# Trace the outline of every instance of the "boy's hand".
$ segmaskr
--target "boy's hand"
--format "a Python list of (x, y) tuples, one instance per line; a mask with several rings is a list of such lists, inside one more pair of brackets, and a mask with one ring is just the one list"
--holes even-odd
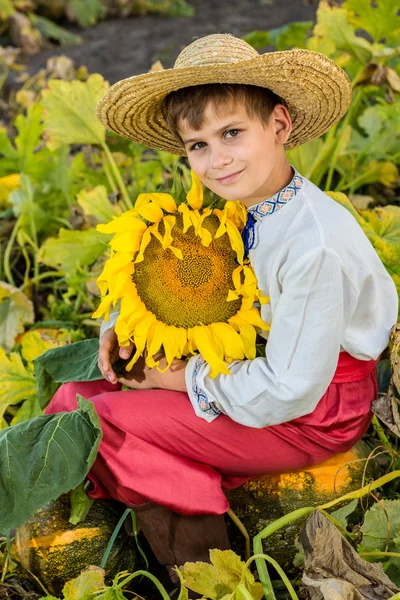
[[(129, 372), (125, 370), (118, 376), (118, 382), (132, 389), (163, 389), (187, 392), (185, 378), (185, 373), (186, 361), (175, 359), (169, 369), (163, 373), (154, 368), (149, 368), (145, 363), (145, 357), (141, 356)], [(162, 370), (166, 367), (166, 360), (164, 356), (155, 357), (160, 363), (159, 365)]]
[(118, 343), (118, 338), (113, 328), (112, 328), (105, 331), (99, 341), (100, 346), (99, 351), (98, 367), (104, 378), (112, 383), (117, 383), (117, 376), (112, 368), (112, 364), (114, 364), (118, 358), (128, 359), (132, 355), (133, 345), (120, 347)]

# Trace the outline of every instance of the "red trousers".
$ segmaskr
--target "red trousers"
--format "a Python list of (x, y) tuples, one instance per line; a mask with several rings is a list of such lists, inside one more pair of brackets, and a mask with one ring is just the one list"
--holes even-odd
[(76, 393), (94, 402), (103, 430), (103, 437), (96, 460), (88, 476), (94, 486), (89, 495), (94, 498), (114, 498), (130, 506), (136, 506), (150, 500), (184, 515), (207, 514), (222, 514), (230, 507), (223, 489), (231, 489), (258, 475), (270, 472), (281, 472), (308, 466), (324, 461), (335, 453), (348, 451), (365, 433), (371, 421), (370, 404), (377, 394), (375, 361), (359, 361), (345, 353), (341, 353), (335, 377), (314, 411), (310, 414), (289, 422), (260, 429), (252, 428), (236, 423), (227, 416), (221, 414), (210, 424), (195, 415), (186, 393), (162, 390), (120, 390), (121, 386), (105, 381), (66, 383), (57, 392), (46, 410), (49, 414), (77, 409)]

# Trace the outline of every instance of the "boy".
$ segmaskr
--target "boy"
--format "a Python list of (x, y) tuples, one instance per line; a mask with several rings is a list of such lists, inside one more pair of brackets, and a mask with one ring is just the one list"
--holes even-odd
[[(370, 405), (376, 394), (375, 365), (397, 316), (397, 290), (367, 238), (350, 214), (290, 167), (284, 151), (320, 135), (344, 115), (351, 100), (351, 85), (345, 73), (323, 55), (300, 50), (260, 55), (244, 42), (229, 35), (217, 34), (197, 40), (181, 52), (173, 69), (130, 78), (114, 85), (99, 104), (98, 115), (104, 124), (118, 133), (152, 147), (186, 155), (194, 172), (207, 187), (226, 200), (239, 200), (249, 209), (245, 235), (247, 250), (262, 294), (270, 296), (270, 302), (261, 307), (261, 317), (271, 324), (264, 358), (232, 362), (230, 374), (210, 379), (208, 365), (201, 356), (193, 356), (188, 362), (177, 360), (165, 374), (138, 362), (129, 373), (117, 377), (110, 366), (117, 356), (128, 357), (132, 348), (118, 348), (112, 319), (101, 327), (99, 366), (107, 382), (63, 385), (54, 397), (48, 412), (74, 409), (76, 392), (94, 400), (105, 434), (91, 475), (93, 497), (113, 497), (135, 508), (140, 525), (159, 561), (168, 566), (191, 560), (208, 560), (208, 547), (229, 548), (222, 517), (228, 506), (224, 492), (259, 474), (299, 468), (325, 460), (334, 453), (348, 450), (365, 432), (371, 420)], [(136, 391), (119, 393), (122, 383)]]

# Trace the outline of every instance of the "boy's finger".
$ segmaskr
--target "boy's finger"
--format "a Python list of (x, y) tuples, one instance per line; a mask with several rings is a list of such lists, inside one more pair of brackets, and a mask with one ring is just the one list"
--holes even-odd
[(119, 349), (119, 356), (124, 359), (126, 359), (130, 357), (132, 353), (133, 349), (133, 344), (131, 344), (127, 346), (121, 346)]

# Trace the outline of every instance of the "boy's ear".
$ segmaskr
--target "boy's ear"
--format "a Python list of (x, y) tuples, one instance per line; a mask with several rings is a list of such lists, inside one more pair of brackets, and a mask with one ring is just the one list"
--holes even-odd
[(275, 128), (276, 142), (282, 145), (286, 143), (289, 137), (292, 130), (292, 122), (287, 108), (282, 104), (276, 104), (271, 115), (274, 120)]

